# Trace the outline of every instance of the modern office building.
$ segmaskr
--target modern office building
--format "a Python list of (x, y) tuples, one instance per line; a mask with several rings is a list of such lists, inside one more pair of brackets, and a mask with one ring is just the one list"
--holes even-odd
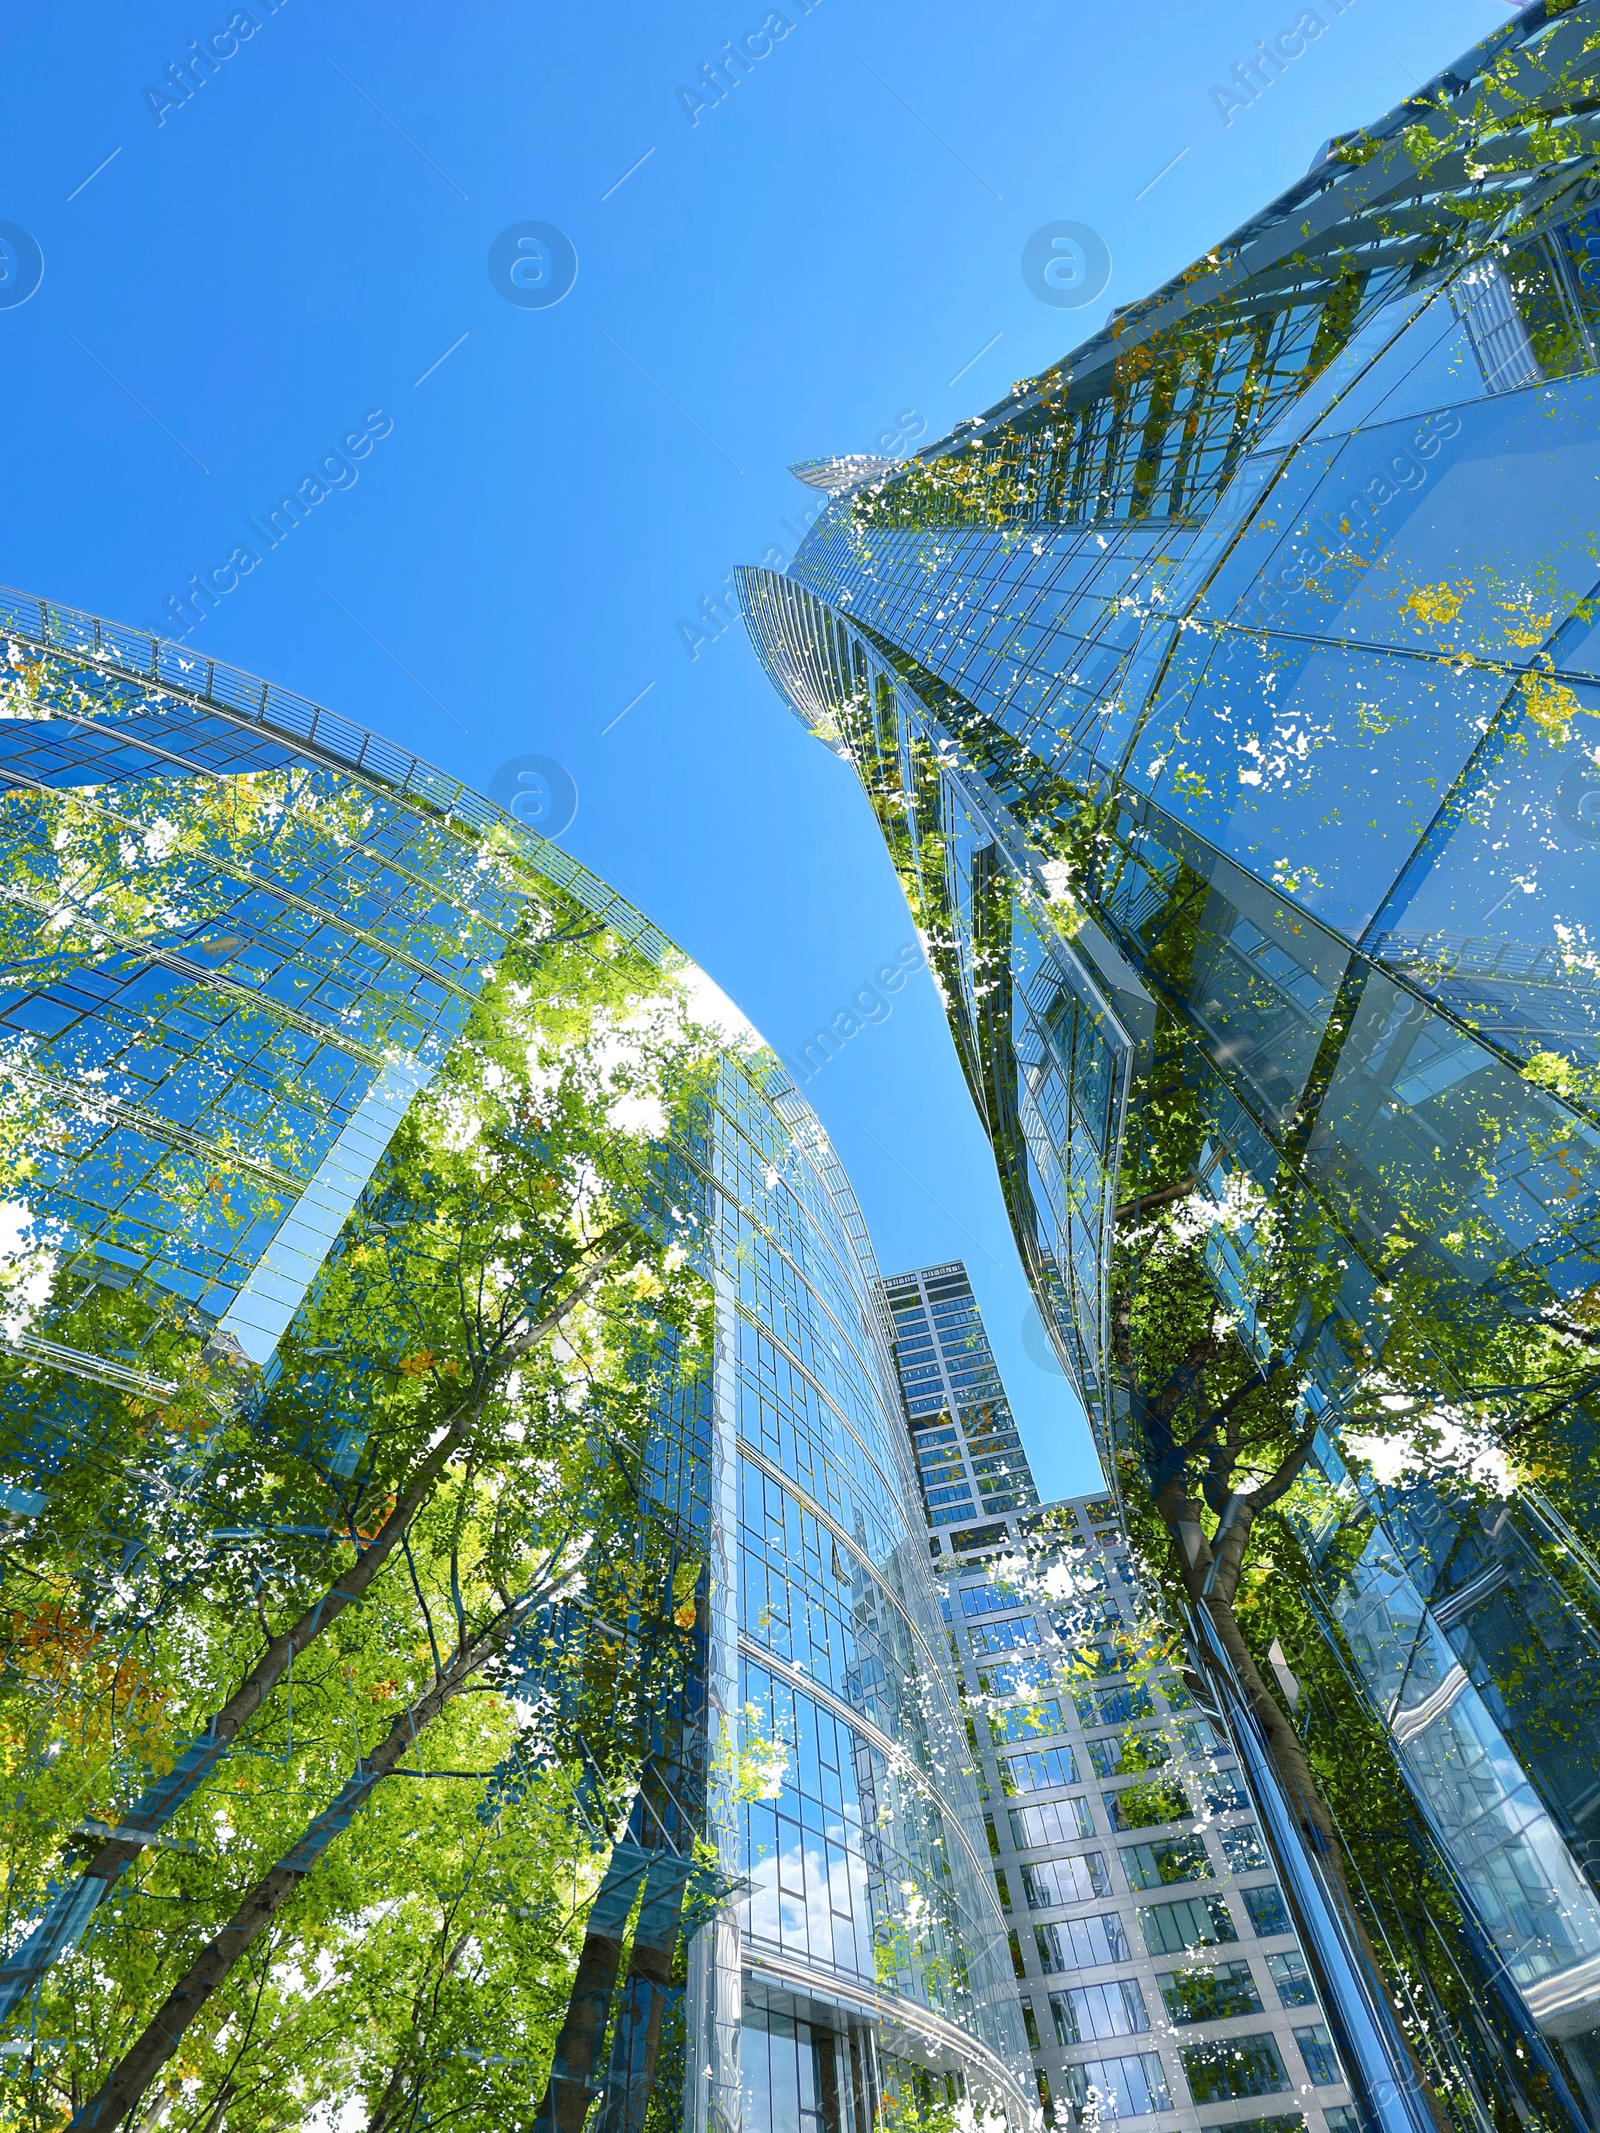
[[(933, 1555), (940, 1553), (942, 1529), (970, 1527), (975, 1519), (990, 1520), (1034, 1508), (1039, 1500), (964, 1266), (957, 1262), (886, 1280), (884, 1294), (893, 1319), (896, 1361), (907, 1410)], [(969, 1531), (949, 1534), (951, 1547), (978, 1545)]]
[[(90, 1469), (116, 1531), (87, 1520), (80, 1546), (138, 1567), (140, 1503), (170, 1504), (211, 1440), (186, 1441), (167, 1472), (133, 1423), (198, 1382), (216, 1394), (219, 1417), (277, 1378), (358, 1219), (403, 1238), (419, 1209), (384, 1201), (390, 1146), (531, 913), (609, 956), (641, 958), (725, 1032), (712, 1084), (658, 1150), (664, 1198), (700, 1211), (688, 1241), (716, 1298), (716, 1367), (674, 1407), (641, 1471), (641, 1516), (660, 1525), (669, 1582), (696, 1653), (681, 1695), (651, 1720), (650, 1767), (591, 1929), (599, 1999), (564, 2034), (549, 2122), (580, 2123), (598, 2092), (603, 2126), (761, 2127), (764, 2133), (868, 2133), (896, 2092), (993, 2102), (1019, 2125), (1029, 2098), (1025, 2045), (943, 1643), (876, 1270), (858, 1208), (817, 1122), (772, 1057), (649, 923), (571, 859), (444, 775), (326, 710), (238, 672), (72, 611), (6, 593), (0, 690), (5, 968), (0, 980), (0, 1115), (7, 1151), (0, 1467), (9, 1536), (49, 1530)], [(29, 1912), (14, 1876), (0, 1997), (15, 2017), (61, 1954), (95, 1950), (97, 1883), (61, 1859)], [(164, 1778), (124, 1771), (148, 1843), (221, 1779), (202, 1738)], [(609, 2066), (595, 2059), (640, 1872), (649, 1875)], [(358, 1402), (339, 1413), (320, 1454), (331, 1476), (355, 1472), (371, 1419)], [(723, 1877), (688, 1870), (695, 1839), (720, 1859)], [(136, 1920), (140, 1893), (125, 1888), (110, 1913)], [(700, 1900), (675, 1930), (686, 1877)]]
[[(1178, 1672), (1153, 1663), (1142, 1633), (1148, 1613), (1115, 1500), (1107, 1494), (1040, 1506), (1026, 1458), (1011, 1427), (1006, 1502), (951, 1504), (953, 1474), (991, 1461), (990, 1416), (1007, 1411), (965, 1269), (957, 1262), (886, 1279), (899, 1371), (953, 1657), (960, 1670), (997, 1892), (1010, 1924), (1009, 1945), (1043, 2109), (1060, 2123), (1085, 2107), (1092, 2088), (1116, 2123), (1152, 2119), (1178, 2133), (1223, 2133), (1266, 2125), (1275, 2133), (1359, 2133), (1359, 2118), (1228, 1734), (1199, 1708)], [(942, 1389), (929, 1385), (930, 1339), (947, 1377)]]
[[(1119, 310), (1057, 365), (897, 468), (807, 464), (835, 493), (786, 573), (747, 569), (741, 592), (758, 653), (790, 706), (860, 776), (920, 926), (1042, 1310), (1083, 1398), (1135, 1536), (1198, 1598), (1210, 1540), (1272, 1463), (1219, 1472), (1206, 1433), (1230, 1385), (1310, 1459), (1273, 1531), (1293, 1557), (1297, 1614), (1256, 1632), (1247, 1665), (1319, 1759), (1394, 1998), (1462, 2125), (1600, 2122), (1600, 1432), (1591, 1323), (1600, 1286), (1594, 836), (1600, 235), (1591, 112), (1600, 89), (1600, 5), (1522, 11), (1384, 119), (1319, 147), (1306, 176), (1167, 285)], [(1169, 1274), (1182, 1255), (1191, 1332), (1165, 1357), (1145, 1303), (1157, 1233)], [(1386, 1465), (1367, 1440), (1417, 1419), (1433, 1446)]]

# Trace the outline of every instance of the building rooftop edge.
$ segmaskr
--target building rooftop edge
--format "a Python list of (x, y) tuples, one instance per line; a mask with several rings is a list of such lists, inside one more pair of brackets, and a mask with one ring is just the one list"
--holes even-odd
[(1014, 385), (1008, 394), (976, 416), (966, 418), (910, 456), (910, 462), (937, 460), (972, 437), (1025, 411), (1048, 384), (1058, 384), (1097, 369), (1146, 337), (1139, 327), (1196, 287), (1202, 267), (1219, 268), (1268, 231), (1287, 220), (1313, 198), (1358, 175), (1361, 162), (1342, 160), (1338, 152), (1348, 141), (1386, 143), (1454, 99), (1466, 95), (1506, 48), (1564, 20), (1566, 15), (1547, 15), (1545, 0), (1533, 0), (1374, 122), (1335, 136), (1319, 148), (1307, 172), (1191, 262), (1142, 296), (1112, 311), (1104, 325), (1041, 372)]

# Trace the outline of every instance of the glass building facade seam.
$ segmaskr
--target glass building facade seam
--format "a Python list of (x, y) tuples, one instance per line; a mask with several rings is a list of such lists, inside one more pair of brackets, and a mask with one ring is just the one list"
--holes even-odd
[[(190, 1350), (270, 1381), (281, 1342), (377, 1181), (394, 1131), (449, 1050), (530, 897), (558, 887), (671, 978), (688, 967), (666, 938), (592, 874), (455, 782), (319, 706), (92, 617), (0, 594), (0, 818), (9, 839), (0, 881), (0, 1116), (40, 1157), (7, 1181), (8, 1217), (71, 1272), (48, 1311), (7, 1325), (9, 1430), (1, 1480), (8, 1517), (37, 1517), (73, 1448), (83, 1384), (171, 1396)], [(972, 1841), (977, 1800), (943, 1647), (871, 1244), (847, 1179), (808, 1105), (753, 1035), (732, 1032), (695, 1131), (665, 1152), (685, 1193), (704, 1201), (717, 1349), (696, 1430), (660, 1448), (658, 1496), (685, 1489), (711, 1577), (698, 1732), (675, 1742), (692, 1811), (734, 1894), (690, 1939), (683, 2002), (686, 2123), (756, 2133), (870, 2133), (898, 2097), (991, 2100), (1018, 2125), (1027, 2114), (1026, 2056), (996, 1897)], [(80, 1302), (91, 1290), (121, 1299), (118, 1344), (94, 1348)], [(363, 1439), (354, 1427), (324, 1447), (333, 1472), (353, 1472)], [(57, 1943), (89, 1922), (46, 1922)], [(625, 2080), (604, 2111), (633, 2110)]]
[[(1561, 2046), (1552, 2125), (1600, 2117), (1600, 1993), (1588, 1965), (1600, 1876), (1600, 1611), (1580, 1571), (1600, 1520), (1600, 1416), (1586, 1380), (1552, 1411), (1547, 1463), (1492, 1514), (1449, 1491), (1352, 1480), (1341, 1452), (1361, 1370), (1406, 1340), (1434, 1357), (1430, 1396), (1448, 1411), (1489, 1384), (1514, 1437), (1550, 1364), (1508, 1361), (1528, 1325), (1582, 1323), (1600, 1286), (1600, 917), (1589, 850), (1600, 829), (1600, 587), (1593, 494), (1600, 463), (1600, 227), (1587, 118), (1600, 88), (1600, 5), (1524, 11), (1384, 119), (1322, 152), (1303, 181), (1052, 369), (904, 463), (840, 483), (787, 571), (740, 573), (749, 633), (778, 692), (862, 782), (920, 929), (1042, 1312), (1089, 1412), (1107, 1469), (1131, 1427), (1106, 1309), (1117, 1222), (1152, 1145), (1146, 1100), (1166, 1075), (1196, 1106), (1195, 1186), (1218, 1206), (1253, 1194), (1298, 1235), (1325, 1234), (1339, 1295), (1309, 1355), (1308, 1413), (1321, 1418), (1314, 1513), (1296, 1513), (1324, 1584), (1309, 1596), (1377, 1721), (1465, 1911), (1517, 2060)], [(1219, 1227), (1206, 1270), (1245, 1347), (1265, 1362), (1262, 1245)], [(1353, 1517), (1375, 1521), (1358, 1561), (1333, 1544)], [(1385, 1671), (1402, 1651), (1404, 1699)]]
[[(1112, 1431), (1107, 1268), (1117, 1165), (1131, 1075), (1153, 1026), (1154, 1006), (1143, 980), (1093, 917), (1052, 878), (1043, 854), (1032, 850), (1001, 797), (975, 773), (950, 724), (942, 723), (876, 640), (794, 580), (753, 568), (740, 574), (745, 612), (764, 664), (812, 731), (843, 752), (876, 798), (952, 1027), (970, 1092), (995, 1141), (1014, 1232), (1036, 1289), (1052, 1298), (1044, 1320), (1081, 1391), (1109, 1470)], [(1019, 1012), (1008, 1018), (986, 1005), (996, 978)], [(810, 659), (790, 640), (790, 628), (809, 630)]]

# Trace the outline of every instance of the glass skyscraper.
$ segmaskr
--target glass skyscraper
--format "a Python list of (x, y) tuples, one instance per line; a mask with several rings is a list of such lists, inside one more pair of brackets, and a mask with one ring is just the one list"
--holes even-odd
[[(799, 2133), (869, 2133), (889, 2099), (991, 2101), (1020, 2123), (1027, 2057), (939, 1624), (876, 1269), (856, 1202), (816, 1120), (770, 1055), (647, 921), (574, 861), (456, 783), (335, 714), (238, 672), (81, 614), (9, 594), (0, 599), (4, 969), (0, 984), (6, 1235), (0, 1480), (8, 1539), (24, 1550), (90, 1468), (122, 1488), (115, 1531), (85, 1528), (82, 1549), (138, 1566), (140, 1502), (170, 1504), (220, 1448), (220, 1427), (288, 1369), (309, 1371), (294, 1336), (356, 1234), (404, 1235), (420, 1210), (387, 1202), (389, 1151), (418, 1094), (441, 1072), (532, 900), (576, 912), (566, 930), (604, 958), (629, 953), (699, 1000), (727, 1038), (698, 1113), (658, 1147), (663, 1193), (700, 1211), (691, 1247), (715, 1297), (715, 1364), (662, 1421), (640, 1476), (640, 1516), (656, 1522), (694, 1653), (683, 1694), (652, 1718), (651, 1765), (602, 1895), (615, 1948), (649, 1859), (628, 2007), (617, 2017), (609, 2065), (581, 2056), (606, 2034), (608, 1986), (556, 2072), (614, 2133), (652, 2123)], [(74, 1945), (92, 1958), (104, 1886), (59, 1858), (35, 1899), (13, 1886), (0, 1996), (10, 2014)], [(201, 1738), (166, 1775), (125, 1767), (118, 1778), (146, 1844), (223, 1781)], [(161, 1459), (142, 1446), (151, 1412), (199, 1384), (219, 1425)], [(361, 1404), (316, 1401), (323, 1471), (354, 1474), (374, 1420)], [(640, 1966), (658, 1889), (670, 1898), (657, 1966)], [(674, 1923), (693, 1856), (702, 1902), (674, 1946)], [(248, 1532), (212, 1534), (215, 1548), (255, 1545)], [(137, 1919), (140, 1894), (124, 1890), (114, 1910)]]
[[(786, 573), (745, 570), (741, 594), (760, 657), (795, 713), (861, 777), (924, 937), (971, 1093), (991, 1137), (1018, 1245), (1132, 1524), (1209, 1621), (1217, 1547), (1249, 1545), (1260, 1483), (1289, 1610), (1240, 1599), (1254, 1642), (1227, 1657), (1305, 1794), (1315, 1768), (1406, 2027), (1462, 2125), (1600, 2120), (1600, 1416), (1592, 1354), (1600, 1285), (1596, 830), (1600, 241), (1590, 137), (1600, 6), (1524, 9), (1384, 119), (1321, 147), (1306, 176), (1167, 285), (1121, 309), (1084, 345), (900, 467), (807, 463), (835, 494)], [(1324, 1808), (1303, 1805), (1307, 1838), (1332, 1856)]]

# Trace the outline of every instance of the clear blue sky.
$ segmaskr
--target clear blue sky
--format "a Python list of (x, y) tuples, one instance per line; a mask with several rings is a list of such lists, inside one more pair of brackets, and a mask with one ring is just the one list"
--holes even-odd
[[(909, 918), (854, 779), (775, 702), (737, 626), (689, 651), (681, 630), (739, 562), (791, 547), (806, 492), (785, 468), (923, 423), (932, 437), (1050, 362), (1301, 174), (1321, 140), (1378, 115), (1507, 16), (1497, 0), (1315, 1), (1328, 27), (1256, 103), (1224, 120), (1210, 91), (1300, 14), (1300, 0), (1147, 0), (1139, 8), (1043, 1), (782, 0), (793, 27), (692, 123), (680, 90), (767, 16), (764, 0), (575, 6), (250, 0), (251, 36), (227, 36), (232, 0), (95, 1), (12, 11), (1, 34), (11, 84), (0, 213), (43, 248), (44, 278), (28, 302), (0, 310), (7, 500), (0, 580), (138, 625), (246, 542), (263, 557), (195, 626), (190, 643), (337, 707), (485, 788), (509, 757), (543, 754), (567, 767), (579, 804), (563, 840), (695, 955), (781, 1051), (794, 1049), (912, 936)], [(1080, 1414), (1044, 1352), (930, 981), (922, 974), (807, 1087), (857, 1185), (885, 1270), (966, 1259), (1045, 1493), (1099, 1485)], [(1090, 224), (1113, 255), (1105, 295), (1077, 312), (1039, 302), (1019, 270), (1028, 236), (1060, 219)], [(554, 307), (505, 302), (488, 274), (493, 240), (520, 222), (554, 224), (577, 250), (577, 282)], [(371, 417), (382, 431), (273, 550), (248, 527)], [(227, 52), (185, 103), (165, 81), (192, 45)]]

